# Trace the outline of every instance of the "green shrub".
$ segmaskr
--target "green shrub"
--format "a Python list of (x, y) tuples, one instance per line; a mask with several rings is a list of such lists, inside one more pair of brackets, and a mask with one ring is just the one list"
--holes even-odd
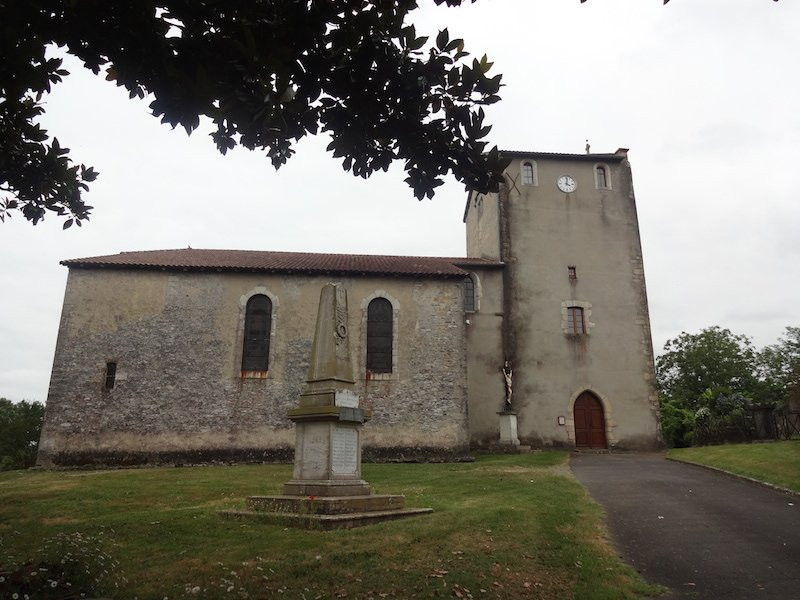
[(663, 437), (666, 444), (671, 447), (687, 447), (692, 445), (694, 440), (695, 417), (695, 413), (691, 410), (681, 407), (667, 399), (662, 401), (661, 406), (661, 425)]
[(0, 471), (27, 468), (35, 464), (39, 438), (44, 415), (44, 407), (41, 403), (22, 401), (16, 404), (5, 398), (0, 398)]

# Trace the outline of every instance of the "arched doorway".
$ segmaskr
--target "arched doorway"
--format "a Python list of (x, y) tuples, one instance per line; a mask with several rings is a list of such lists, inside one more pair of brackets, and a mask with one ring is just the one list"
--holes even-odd
[(575, 444), (577, 448), (607, 448), (606, 431), (604, 413), (602, 404), (598, 397), (587, 391), (580, 394), (574, 404)]

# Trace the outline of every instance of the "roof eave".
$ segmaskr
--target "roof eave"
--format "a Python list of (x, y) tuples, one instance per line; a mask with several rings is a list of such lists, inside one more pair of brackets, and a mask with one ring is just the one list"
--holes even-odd
[[(318, 276), (327, 275), (362, 277), (428, 278), (435, 279), (461, 279), (467, 275), (467, 271), (455, 272), (407, 272), (373, 271), (350, 269), (267, 268), (236, 266), (203, 266), (130, 264), (75, 262), (67, 260), (59, 263), (71, 269), (73, 268), (90, 270), (96, 269), (168, 271), (173, 272), (213, 272), (282, 274), (287, 275), (314, 275)], [(458, 265), (453, 264), (456, 268), (461, 269)]]

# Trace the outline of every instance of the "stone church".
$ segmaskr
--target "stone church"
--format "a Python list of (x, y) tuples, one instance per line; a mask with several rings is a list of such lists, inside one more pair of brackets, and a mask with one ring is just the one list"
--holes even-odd
[[(292, 457), (294, 433), (286, 412), (296, 406), (308, 366), (320, 290), (327, 282), (341, 283), (347, 291), (357, 390), (363, 406), (374, 413), (361, 432), (366, 460), (457, 460), (473, 450), (520, 442), (533, 447), (647, 449), (660, 445), (652, 346), (638, 223), (627, 149), (607, 154), (505, 153), (511, 160), (499, 194), (468, 194), (465, 212), (467, 256), (446, 258), (187, 249), (131, 252), (63, 261), (69, 271), (39, 451), (40, 466), (167, 464), (215, 461), (284, 461)], [(515, 427), (501, 430), (512, 414)]]

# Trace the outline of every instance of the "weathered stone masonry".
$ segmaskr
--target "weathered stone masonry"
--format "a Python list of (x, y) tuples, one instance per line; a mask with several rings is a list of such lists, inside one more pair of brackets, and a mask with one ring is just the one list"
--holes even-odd
[[(296, 275), (289, 278), (280, 275), (71, 268), (67, 286), (42, 439), (39, 463), (50, 467), (86, 464), (129, 464), (223, 460), (286, 460), (291, 458), (294, 433), (286, 411), (296, 404), (308, 364), (319, 289), (332, 278)], [(357, 365), (357, 391), (375, 416), (364, 428), (365, 455), (398, 459), (425, 456), (451, 457), (463, 454), (468, 447), (462, 298), (459, 279), (423, 279), (412, 284), (400, 278), (339, 277), (354, 305), (379, 290), (391, 295), (397, 305), (397, 368), (390, 378), (372, 381), (365, 374), (363, 353), (354, 348)], [(273, 301), (272, 338), (268, 372), (264, 378), (240, 377), (244, 299), (255, 292), (268, 291)], [(364, 340), (361, 311), (353, 310), (350, 315), (352, 339)], [(105, 365), (112, 361), (118, 364), (114, 389), (104, 390)]]

